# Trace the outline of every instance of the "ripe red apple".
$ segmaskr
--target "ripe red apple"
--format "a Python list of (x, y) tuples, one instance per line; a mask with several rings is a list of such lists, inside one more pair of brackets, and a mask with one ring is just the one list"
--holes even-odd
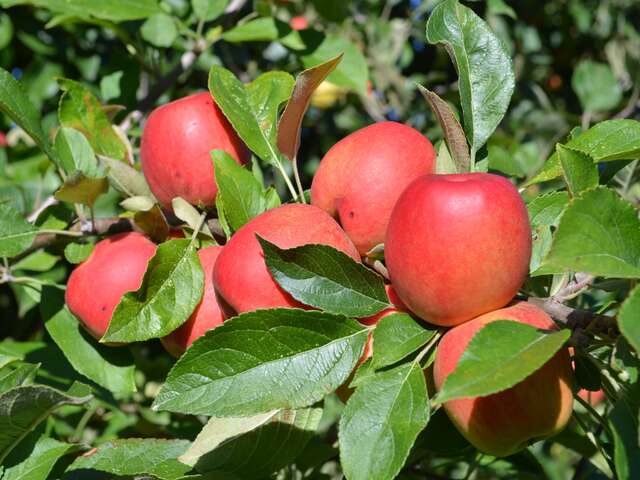
[(531, 234), (526, 207), (515, 187), (506, 179), (497, 175), (481, 173), (444, 175), (426, 175), (414, 181), (401, 195), (392, 212), (385, 241), (385, 258), (391, 281), (398, 295), (411, 311), (430, 323), (443, 326), (454, 326), (482, 314), (504, 306), (514, 297), (527, 275), (531, 251)]
[(107, 329), (113, 313), (122, 296), (127, 292), (137, 290), (140, 286), (149, 261), (156, 253), (156, 245), (143, 235), (136, 232), (129, 232), (114, 235), (98, 242), (89, 257), (73, 270), (69, 278), (65, 295), (66, 302), (71, 312), (75, 315), (90, 334), (99, 339), (103, 336)]
[(298, 15), (300, 16), (295, 16), (290, 19), (289, 24), (292, 30), (294, 30), (298, 31), (307, 29), (309, 27), (309, 23), (307, 19), (304, 15)]
[[(533, 440), (553, 435), (561, 431), (567, 424), (572, 414), (572, 369), (568, 349), (563, 348), (540, 369), (512, 388), (486, 397), (464, 398), (444, 403), (445, 410), (462, 435), (480, 451), (496, 456), (507, 456), (520, 450)], [(546, 330), (555, 329), (556, 325), (546, 313), (537, 307), (525, 302), (519, 302), (505, 308), (485, 314), (450, 330), (444, 335), (437, 349), (434, 366), (434, 377), (436, 388), (440, 390), (447, 376), (453, 371), (475, 333), (488, 323), (498, 320), (512, 320)]]
[(0, 131), (0, 148), (7, 147), (8, 145), (8, 144), (5, 133)]
[(169, 353), (176, 357), (181, 356), (195, 340), (206, 333), (207, 331), (222, 325), (224, 319), (223, 314), (216, 300), (212, 279), (214, 266), (219, 255), (223, 248), (219, 246), (209, 246), (198, 251), (200, 262), (204, 272), (204, 291), (202, 299), (188, 320), (176, 330), (161, 339), (162, 344)]
[(592, 406), (596, 406), (603, 402), (607, 398), (603, 390), (593, 391), (582, 389), (577, 393), (582, 399), (586, 401)]
[(347, 136), (334, 145), (322, 159), (312, 182), (311, 193), (312, 204), (321, 208), (338, 220), (362, 255), (378, 244), (383, 243), (391, 211), (402, 191), (418, 177), (435, 172), (435, 151), (430, 141), (416, 130), (403, 124), (388, 121), (374, 124), (361, 129)]
[(261, 246), (256, 237), (256, 233), (281, 248), (291, 248), (307, 244), (323, 244), (332, 246), (359, 261), (359, 256), (353, 244), (335, 221), (323, 211), (311, 205), (295, 204), (287, 204), (263, 213), (246, 224), (234, 234), (219, 256), (214, 268), (213, 281), (219, 303), (228, 318), (240, 313), (263, 308), (286, 307), (303, 307), (278, 285), (272, 277), (265, 263)]
[(140, 154), (143, 172), (151, 190), (161, 204), (167, 209), (171, 209), (171, 200), (176, 197), (181, 197), (194, 205), (206, 208), (214, 207), (217, 189), (210, 152), (215, 149), (221, 149), (227, 152), (239, 163), (245, 163), (249, 157), (248, 151), (218, 107), (209, 92), (203, 92), (185, 97), (157, 108), (149, 115), (142, 134)]

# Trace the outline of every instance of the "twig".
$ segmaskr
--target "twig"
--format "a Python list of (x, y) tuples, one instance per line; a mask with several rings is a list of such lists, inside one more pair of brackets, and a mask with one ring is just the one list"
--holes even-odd
[(50, 206), (58, 204), (58, 200), (52, 195), (44, 200), (27, 218), (27, 222), (31, 223), (35, 222), (39, 216), (44, 210)]
[(532, 304), (537, 306), (543, 310), (560, 323), (564, 324), (573, 330), (583, 331), (587, 331), (612, 337), (617, 337), (619, 333), (616, 320), (614, 317), (574, 308), (567, 306), (553, 298), (541, 298), (531, 297), (526, 300)]

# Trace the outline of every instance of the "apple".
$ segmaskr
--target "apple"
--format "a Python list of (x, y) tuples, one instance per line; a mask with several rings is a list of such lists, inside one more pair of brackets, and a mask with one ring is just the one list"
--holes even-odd
[(307, 244), (323, 244), (331, 246), (359, 261), (359, 255), (353, 244), (337, 223), (322, 210), (311, 205), (301, 204), (287, 204), (262, 213), (243, 226), (233, 235), (220, 254), (214, 268), (213, 281), (219, 303), (228, 318), (237, 314), (263, 308), (288, 307), (305, 307), (295, 300), (276, 283), (265, 264), (262, 249), (256, 237), (257, 234), (281, 248), (291, 248)]
[(411, 311), (426, 321), (439, 326), (455, 326), (477, 316), (504, 306), (515, 296), (527, 276), (531, 250), (531, 232), (526, 207), (517, 190), (507, 179), (496, 175), (483, 173), (428, 175), (419, 178), (406, 188), (398, 200), (391, 215), (385, 241), (385, 258), (391, 281), (398, 295)]
[(334, 106), (337, 102), (345, 97), (348, 90), (326, 80), (321, 82), (319, 86), (312, 93), (310, 100), (311, 105), (319, 109), (324, 110), (328, 109)]
[(392, 209), (404, 189), (413, 181), (426, 174), (433, 173), (435, 168), (435, 151), (430, 141), (418, 131), (400, 123), (385, 121), (365, 127), (347, 136), (335, 144), (322, 159), (312, 182), (311, 193), (312, 204), (321, 208), (337, 219), (354, 243), (362, 256), (375, 246), (385, 241), (385, 235)]
[(8, 146), (8, 142), (6, 136), (4, 132), (0, 131), (0, 148), (3, 148)]
[(203, 335), (209, 330), (222, 325), (224, 319), (223, 314), (216, 300), (212, 279), (214, 266), (219, 255), (223, 248), (219, 246), (209, 246), (198, 251), (199, 259), (204, 272), (204, 291), (202, 299), (188, 320), (176, 330), (161, 339), (162, 344), (167, 351), (174, 356), (178, 357), (182, 355), (196, 339)]
[(289, 24), (290, 28), (293, 30), (298, 31), (307, 29), (309, 27), (309, 23), (307, 19), (304, 15), (298, 15), (300, 16), (295, 16), (290, 19)]
[(74, 269), (69, 278), (65, 295), (65, 299), (69, 309), (79, 320), (88, 332), (99, 340), (106, 332), (115, 309), (124, 294), (139, 289), (149, 261), (156, 253), (156, 245), (141, 233), (129, 232), (114, 235), (98, 242), (89, 257)]
[(142, 134), (140, 153), (143, 172), (151, 190), (163, 207), (171, 211), (171, 202), (173, 198), (180, 197), (194, 205), (205, 208), (214, 207), (217, 189), (210, 152), (215, 149), (221, 149), (225, 151), (239, 163), (246, 163), (250, 157), (248, 151), (208, 92), (202, 92), (185, 97), (156, 108), (148, 117)]
[[(568, 348), (562, 348), (541, 368), (513, 387), (501, 392), (484, 397), (466, 398), (444, 402), (444, 409), (463, 436), (479, 450), (485, 453), (499, 457), (511, 455), (524, 448), (532, 441), (559, 433), (567, 425), (572, 413), (572, 368)], [(472, 337), (485, 325), (496, 320), (511, 320), (547, 330), (556, 329), (555, 323), (543, 310), (526, 302), (517, 302), (505, 308), (490, 312), (449, 330), (442, 338), (437, 348), (434, 365), (434, 379), (437, 390), (441, 389), (448, 375), (453, 372)]]
[(578, 395), (592, 406), (596, 406), (603, 402), (607, 398), (603, 390), (591, 391), (584, 389), (578, 391)]

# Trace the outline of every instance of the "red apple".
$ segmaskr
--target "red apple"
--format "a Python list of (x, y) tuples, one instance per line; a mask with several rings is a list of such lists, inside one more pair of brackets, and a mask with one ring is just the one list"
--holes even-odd
[(515, 187), (505, 178), (493, 174), (471, 173), (446, 175), (426, 175), (416, 180), (402, 193), (391, 215), (385, 243), (385, 259), (392, 283), (398, 295), (411, 311), (428, 322), (442, 326), (454, 326), (482, 314), (504, 306), (515, 296), (527, 276), (531, 250), (531, 234), (526, 207)]
[[(572, 369), (568, 349), (563, 348), (540, 369), (510, 389), (488, 396), (453, 400), (444, 404), (445, 410), (462, 435), (480, 451), (499, 457), (512, 454), (527, 446), (531, 441), (557, 434), (567, 425), (572, 413)], [(546, 330), (555, 329), (556, 325), (546, 313), (537, 307), (525, 302), (519, 302), (505, 308), (485, 314), (450, 330), (444, 335), (437, 349), (434, 366), (434, 379), (437, 390), (441, 389), (448, 375), (452, 373), (472, 338), (484, 325), (497, 320), (512, 320)]]
[(350, 240), (335, 221), (319, 208), (310, 205), (296, 204), (287, 204), (263, 213), (246, 224), (235, 233), (219, 256), (214, 268), (213, 281), (220, 305), (228, 318), (240, 313), (263, 308), (288, 307), (303, 307), (278, 285), (272, 277), (265, 263), (261, 246), (256, 237), (256, 233), (281, 248), (291, 248), (307, 244), (323, 244), (332, 246), (359, 261), (359, 255)]
[(137, 290), (140, 286), (149, 261), (156, 253), (156, 245), (143, 235), (136, 232), (128, 232), (114, 235), (98, 242), (88, 259), (75, 268), (69, 277), (65, 297), (68, 307), (90, 334), (99, 339), (104, 335), (117, 305), (125, 293)]
[(165, 208), (171, 209), (171, 200), (176, 197), (181, 197), (194, 205), (206, 208), (214, 207), (217, 189), (210, 152), (215, 149), (221, 149), (227, 152), (239, 163), (245, 163), (249, 157), (248, 151), (218, 107), (209, 92), (203, 92), (185, 97), (157, 108), (149, 116), (143, 130), (140, 153), (143, 172), (152, 192)]
[(291, 18), (289, 24), (292, 30), (294, 30), (298, 31), (308, 29), (309, 25), (307, 18), (303, 15), (298, 15), (300, 16), (295, 16)]
[(392, 209), (401, 193), (410, 183), (419, 177), (435, 171), (435, 151), (429, 140), (415, 129), (396, 122), (380, 122), (361, 129), (342, 139), (331, 148), (321, 161), (312, 183), (311, 192), (312, 203), (336, 218), (352, 240), (362, 256), (377, 244), (383, 243)]
[(219, 246), (209, 246), (198, 251), (200, 262), (204, 272), (204, 291), (202, 299), (188, 320), (176, 330), (161, 339), (162, 344), (169, 353), (176, 357), (181, 356), (195, 340), (206, 333), (207, 331), (222, 325), (224, 318), (216, 299), (212, 281), (213, 269), (217, 259), (223, 248)]
[(8, 144), (5, 133), (0, 131), (0, 148), (7, 147), (8, 145)]
[(586, 390), (582, 388), (578, 393), (578, 395), (592, 406), (596, 406), (603, 402), (607, 398), (603, 390), (593, 391)]

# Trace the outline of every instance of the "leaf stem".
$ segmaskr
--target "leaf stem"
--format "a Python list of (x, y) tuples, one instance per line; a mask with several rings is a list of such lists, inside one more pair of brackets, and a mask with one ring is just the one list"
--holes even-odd
[(206, 212), (203, 212), (201, 215), (197, 225), (191, 237), (190, 245), (193, 245), (204, 224), (206, 220)]
[(292, 160), (293, 169), (295, 181), (299, 192), (301, 203), (306, 203), (306, 200), (304, 194), (304, 190), (301, 181), (297, 160), (297, 156), (295, 156)]
[(37, 231), (38, 234), (50, 234), (63, 236), (80, 237), (84, 235), (84, 233), (80, 231), (71, 231), (51, 229), (42, 229)]

